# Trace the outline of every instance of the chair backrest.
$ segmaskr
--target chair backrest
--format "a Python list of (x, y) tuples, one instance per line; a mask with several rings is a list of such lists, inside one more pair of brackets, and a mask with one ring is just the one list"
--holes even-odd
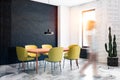
[(25, 49), (37, 49), (37, 46), (35, 45), (25, 45)]
[(53, 47), (55, 48), (51, 48), (49, 52), (48, 57), (50, 61), (57, 62), (62, 60), (63, 52), (63, 48), (61, 47)]
[(25, 48), (17, 46), (16, 49), (17, 56), (19, 61), (25, 61), (27, 57), (27, 53), (25, 49)]
[(80, 46), (77, 45), (73, 45), (69, 47), (68, 56), (70, 59), (79, 59), (80, 51)]
[[(48, 48), (46, 49), (51, 49), (52, 47), (52, 45), (48, 44), (44, 44), (43, 43), (42, 48), (44, 49)], [(47, 53), (43, 53), (47, 55), (49, 54)]]
[(44, 44), (43, 43), (42, 48), (46, 48), (51, 49), (52, 47), (52, 45), (48, 44)]
[[(27, 50), (28, 49), (37, 49), (37, 46), (35, 45), (25, 45), (25, 49)], [(28, 53), (30, 53), (29, 51)]]
[[(28, 49), (35, 49), (39, 48), (35, 45), (25, 45), (25, 49), (27, 50)], [(28, 52), (27, 53), (32, 56), (36, 56), (36, 54)], [(37, 55), (40, 56), (40, 54)]]
[(72, 44), (68, 47), (71, 48), (73, 46), (79, 46), (76, 44)]

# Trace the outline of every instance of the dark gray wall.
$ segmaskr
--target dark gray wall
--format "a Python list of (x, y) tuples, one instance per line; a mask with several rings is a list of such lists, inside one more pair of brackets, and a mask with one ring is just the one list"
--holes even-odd
[(0, 65), (3, 64), (5, 64), (9, 61), (8, 56), (8, 48), (10, 45), (11, 40), (10, 42), (11, 38), (11, 1), (9, 0), (0, 0), (0, 56), (1, 54), (0, 59)]
[[(18, 45), (23, 46), (27, 44), (35, 44), (40, 47), (41, 47), (42, 44), (47, 43), (54, 45), (52, 46), (57, 46), (57, 7), (45, 4), (41, 4), (41, 3), (34, 2), (27, 0), (12, 0), (12, 31), (11, 46), (15, 46)], [(50, 35), (50, 36), (43, 34), (48, 30), (46, 29), (50, 29), (55, 33), (54, 35)]]
[[(33, 2), (29, 0), (5, 0), (0, 1), (0, 37), (0, 55), (3, 55), (1, 56), (0, 57), (0, 65), (3, 64), (10, 64), (18, 62), (18, 59), (17, 59), (15, 47), (18, 46), (24, 46), (28, 44), (34, 44), (38, 46), (39, 47), (41, 47), (41, 45), (46, 43), (50, 44), (54, 46), (57, 46), (57, 8), (58, 7), (45, 4), (34, 2)], [(51, 29), (54, 33), (54, 35), (50, 35), (50, 36), (43, 34), (48, 30), (46, 29)]]

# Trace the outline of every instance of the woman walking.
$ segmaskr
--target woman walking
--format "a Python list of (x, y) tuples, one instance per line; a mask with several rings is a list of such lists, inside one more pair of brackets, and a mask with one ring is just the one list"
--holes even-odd
[(96, 42), (97, 44), (96, 36), (95, 23), (95, 21), (91, 20), (89, 22), (88, 20), (87, 34), (87, 39), (89, 48), (88, 51), (89, 55), (88, 58), (88, 62), (84, 64), (80, 71), (80, 75), (83, 76), (85, 76), (84, 71), (90, 64), (93, 64), (93, 71), (94, 77), (100, 77), (97, 73), (97, 65), (96, 67), (97, 53), (98, 53), (97, 50), (97, 46)]

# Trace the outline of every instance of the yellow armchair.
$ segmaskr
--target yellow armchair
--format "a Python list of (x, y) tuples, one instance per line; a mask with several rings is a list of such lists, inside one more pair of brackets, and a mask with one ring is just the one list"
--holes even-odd
[[(63, 48), (61, 47), (55, 47), (51, 49), (50, 50), (48, 54), (48, 58), (45, 58), (45, 61), (52, 62), (51, 63), (51, 72), (52, 70), (52, 63), (54, 63), (59, 62), (60, 70), (61, 72), (61, 62), (63, 54)], [(46, 66), (46, 62), (45, 63), (44, 70), (45, 72)], [(55, 66), (54, 64), (54, 68), (55, 70)]]
[[(46, 49), (51, 49), (52, 47), (52, 45), (48, 44), (44, 44), (43, 43), (42, 48), (44, 49), (48, 48)], [(48, 53), (44, 53), (44, 55), (48, 55)]]
[(69, 51), (68, 52), (64, 54), (64, 61), (63, 66), (64, 68), (65, 59), (71, 60), (70, 61), (71, 71), (72, 69), (72, 60), (76, 60), (76, 64), (78, 67), (79, 69), (78, 61), (80, 53), (80, 46), (76, 45), (70, 45), (69, 47)]
[[(35, 45), (25, 45), (25, 49), (27, 50), (28, 49), (37, 49), (37, 46)], [(34, 53), (27, 52), (28, 56), (35, 58), (36, 56), (36, 54)], [(38, 54), (38, 58), (40, 55), (41, 54)]]
[(27, 61), (34, 60), (34, 58), (28, 57), (27, 52), (25, 49), (25, 48), (17, 46), (16, 49), (17, 56), (19, 61), (22, 61), (22, 65), (25, 71), (25, 67), (24, 64), (25, 66), (24, 62)]

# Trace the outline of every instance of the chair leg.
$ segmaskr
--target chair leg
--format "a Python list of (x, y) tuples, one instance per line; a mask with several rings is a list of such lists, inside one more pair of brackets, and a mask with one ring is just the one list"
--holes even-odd
[(79, 68), (78, 59), (76, 59), (76, 64), (79, 70)]
[(44, 63), (44, 73), (46, 69), (46, 60)]
[(25, 65), (23, 61), (22, 63), (22, 67), (24, 70), (25, 72)]
[(30, 68), (33, 69), (33, 62), (30, 62)]
[(33, 70), (34, 68), (33, 62), (34, 61), (30, 62), (30, 68), (31, 66)]
[(29, 62), (27, 62), (27, 71), (29, 68)]
[(29, 62), (29, 66), (31, 69), (31, 62)]
[(33, 62), (34, 68), (35, 71), (36, 64), (37, 63)]
[(60, 70), (62, 73), (61, 65), (61, 61), (59, 61)]
[(41, 61), (39, 61), (39, 66), (42, 66)]
[(18, 70), (20, 70), (21, 64), (20, 66), (20, 62), (19, 64), (18, 62), (19, 66)]
[(53, 72), (52, 67), (52, 61), (51, 64), (51, 72)]
[(63, 61), (63, 67), (64, 69), (65, 62), (65, 58)]
[(54, 71), (55, 69), (55, 61), (54, 63)]
[(70, 60), (70, 65), (72, 71), (72, 60)]

